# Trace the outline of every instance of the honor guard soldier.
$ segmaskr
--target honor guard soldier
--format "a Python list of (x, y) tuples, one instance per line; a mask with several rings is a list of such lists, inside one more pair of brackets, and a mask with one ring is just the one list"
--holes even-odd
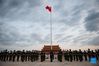
[(10, 51), (9, 56), (9, 61), (12, 61), (12, 51)]
[(69, 53), (69, 60), (71, 63), (73, 59), (72, 55), (72, 52), (70, 48)]
[(64, 54), (65, 60), (65, 61), (69, 61), (69, 51), (67, 49)]
[(19, 61), (20, 55), (20, 51), (17, 51), (17, 55), (16, 53), (17, 57), (17, 61)]
[(41, 52), (41, 62), (45, 61), (45, 53), (43, 52)]
[(79, 58), (80, 62), (83, 61), (83, 54), (80, 48), (79, 51)]
[(59, 50), (58, 55), (58, 61), (62, 62), (62, 52), (63, 51)]
[(15, 61), (16, 55), (16, 51), (14, 50), (12, 54), (13, 63)]
[(21, 61), (24, 62), (25, 55), (25, 51), (24, 49), (21, 53)]
[(85, 61), (87, 61), (87, 53), (84, 49), (84, 53), (83, 51)]
[(53, 62), (54, 58), (54, 54), (52, 50), (51, 49), (50, 56), (50, 62)]
[(88, 50), (87, 54), (88, 52), (88, 58), (90, 62), (91, 56), (91, 52), (89, 48)]

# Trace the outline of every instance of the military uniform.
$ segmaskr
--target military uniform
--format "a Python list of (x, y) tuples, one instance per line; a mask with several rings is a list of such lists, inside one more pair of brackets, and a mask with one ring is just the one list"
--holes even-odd
[(68, 51), (69, 50), (65, 51), (64, 56), (66, 61), (69, 61), (69, 56)]
[(41, 52), (41, 62), (45, 61), (45, 53), (43, 52)]
[(54, 54), (52, 50), (50, 53), (50, 62), (53, 62), (54, 58)]
[(58, 61), (62, 62), (62, 52), (61, 49), (58, 53)]
[(82, 61), (83, 61), (83, 54), (80, 48), (79, 51), (79, 60)]
[(72, 62), (73, 58), (71, 49), (70, 48), (69, 55), (69, 61)]

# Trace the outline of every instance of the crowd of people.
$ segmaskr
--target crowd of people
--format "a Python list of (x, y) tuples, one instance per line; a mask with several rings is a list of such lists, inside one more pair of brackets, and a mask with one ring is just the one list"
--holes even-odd
[(32, 61), (37, 61), (39, 58), (39, 52), (35, 50), (36, 51), (24, 51), (26, 50), (21, 51), (17, 51), (13, 50), (15, 51), (11, 51), (3, 50), (5, 51), (1, 51), (0, 54), (0, 61), (14, 61), (12, 62), (17, 61), (23, 61), (21, 62), (29, 61), (34, 62)]
[[(46, 60), (46, 53), (45, 53), (41, 51), (34, 50), (30, 51), (24, 51), (26, 50), (20, 51), (14, 51), (16, 50), (12, 51), (4, 50), (5, 51), (1, 51), (0, 54), (0, 61), (5, 61), (3, 62), (8, 61), (14, 61), (12, 62), (19, 61), (26, 62), (27, 61), (31, 61), (32, 62), (40, 60), (42, 62)], [(69, 49), (70, 50), (62, 51), (60, 50), (57, 54), (57, 60), (61, 62), (62, 62), (63, 58), (65, 61), (71, 61), (69, 62), (76, 61), (90, 61), (92, 57), (93, 58), (96, 58), (97, 61), (99, 61), (99, 49), (95, 50), (90, 50), (90, 49), (82, 51), (81, 49), (77, 50), (73, 50)], [(53, 62), (54, 58), (55, 60), (54, 55), (55, 55), (52, 50), (49, 54), (50, 56), (50, 62)]]
[(71, 48), (70, 50), (66, 50), (64, 53), (64, 57), (66, 61), (72, 61), (70, 62), (75, 61), (90, 61), (92, 57), (93, 58), (96, 58), (96, 60), (99, 60), (99, 49), (95, 50), (90, 50), (90, 49), (82, 51), (80, 48), (77, 52), (77, 50), (71, 51)]

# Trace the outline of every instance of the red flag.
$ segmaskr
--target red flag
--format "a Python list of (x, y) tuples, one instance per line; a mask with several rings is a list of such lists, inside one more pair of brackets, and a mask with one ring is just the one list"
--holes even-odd
[(45, 7), (47, 11), (48, 10), (50, 13), (52, 10), (51, 6), (46, 5), (48, 6)]

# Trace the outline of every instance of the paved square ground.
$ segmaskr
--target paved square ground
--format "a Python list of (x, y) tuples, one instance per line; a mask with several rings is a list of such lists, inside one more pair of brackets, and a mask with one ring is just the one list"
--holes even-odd
[(34, 62), (0, 62), (0, 66), (99, 66), (99, 63), (95, 64), (92, 64), (88, 62), (75, 62), (77, 61), (70, 62), (64, 61), (66, 62), (60, 62), (56, 61), (50, 62), (47, 60), (43, 62), (38, 61)]

